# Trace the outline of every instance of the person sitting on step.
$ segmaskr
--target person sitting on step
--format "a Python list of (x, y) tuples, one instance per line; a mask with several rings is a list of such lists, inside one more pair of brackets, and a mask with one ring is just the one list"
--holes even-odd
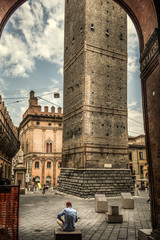
[[(75, 227), (76, 227), (75, 223), (76, 223), (78, 219), (77, 216), (77, 212), (76, 210), (72, 208), (72, 204), (71, 202), (67, 202), (66, 204), (66, 208), (65, 208), (58, 214), (57, 219), (57, 223), (62, 227), (60, 228), (64, 231), (68, 231), (70, 232), (75, 231)], [(64, 222), (63, 219), (60, 217), (64, 216)]]

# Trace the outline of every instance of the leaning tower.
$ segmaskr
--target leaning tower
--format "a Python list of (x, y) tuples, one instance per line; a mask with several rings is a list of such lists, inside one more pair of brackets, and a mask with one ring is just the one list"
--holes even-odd
[(60, 188), (63, 184), (63, 191), (65, 188), (61, 176), (64, 175), (67, 167), (67, 172), (72, 169), (72, 175), (70, 171), (70, 176), (81, 172), (86, 175), (89, 174), (89, 169), (96, 172), (97, 175), (102, 173), (98, 173), (98, 169), (110, 173), (122, 169), (129, 174), (127, 169), (128, 159), (128, 144), (127, 121), (127, 16), (123, 9), (111, 0), (65, 0), (65, 32), (64, 55), (64, 96), (63, 141), (63, 168), (59, 179)]

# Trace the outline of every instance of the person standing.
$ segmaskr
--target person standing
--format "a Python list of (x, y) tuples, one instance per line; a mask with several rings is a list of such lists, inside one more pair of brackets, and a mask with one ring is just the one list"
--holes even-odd
[[(75, 222), (76, 223), (78, 219), (77, 216), (77, 212), (76, 210), (72, 208), (72, 204), (71, 202), (67, 202), (66, 204), (66, 208), (65, 208), (58, 214), (57, 218), (57, 222), (61, 227), (63, 231), (68, 231), (70, 232), (75, 231), (76, 226)], [(64, 220), (60, 217), (64, 216)]]
[(42, 190), (42, 194), (45, 194), (45, 189), (46, 191), (45, 183)]

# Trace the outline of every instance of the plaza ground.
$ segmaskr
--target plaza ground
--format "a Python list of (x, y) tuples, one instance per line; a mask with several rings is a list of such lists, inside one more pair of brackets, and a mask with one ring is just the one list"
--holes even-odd
[(105, 221), (105, 217), (103, 213), (95, 213), (95, 204), (94, 199), (83, 199), (69, 195), (65, 194), (57, 194), (54, 190), (51, 194), (48, 189), (44, 197), (41, 192), (31, 193), (24, 195), (20, 195), (20, 223), (19, 232), (20, 240), (54, 240), (54, 230), (57, 226), (56, 219), (59, 212), (64, 208), (67, 201), (72, 201), (73, 207), (77, 210), (79, 219), (77, 226), (82, 232), (83, 240), (127, 240), (125, 239), (132, 240), (138, 239), (138, 229), (146, 229), (151, 228), (151, 221), (150, 216), (149, 203), (147, 203), (148, 198), (148, 194), (144, 191), (140, 191), (140, 196), (134, 196), (135, 208), (134, 210), (130, 209), (121, 209), (121, 197), (109, 197), (108, 202), (109, 206), (114, 205), (119, 205), (120, 210), (120, 214), (123, 214), (123, 224), (109, 224)]

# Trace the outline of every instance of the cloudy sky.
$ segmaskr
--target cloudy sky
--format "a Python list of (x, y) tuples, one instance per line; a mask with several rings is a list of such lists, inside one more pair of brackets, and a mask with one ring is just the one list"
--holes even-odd
[[(0, 92), (14, 124), (18, 126), (22, 119), (22, 116), (28, 106), (29, 94), (30, 90), (34, 90), (36, 96), (42, 97), (45, 100), (39, 99), (39, 104), (43, 106), (62, 106), (63, 98), (63, 62), (64, 18), (64, 0), (56, 0), (52, 1), (48, 0), (31, 0), (22, 5), (12, 16), (6, 25), (3, 32), (0, 43), (0, 87), (1, 85)], [(130, 19), (128, 17), (128, 121), (129, 135), (135, 136), (144, 133), (143, 128), (142, 106), (139, 65), (139, 49), (136, 31)], [(55, 100), (52, 93), (59, 92), (60, 94), (60, 98)]]

